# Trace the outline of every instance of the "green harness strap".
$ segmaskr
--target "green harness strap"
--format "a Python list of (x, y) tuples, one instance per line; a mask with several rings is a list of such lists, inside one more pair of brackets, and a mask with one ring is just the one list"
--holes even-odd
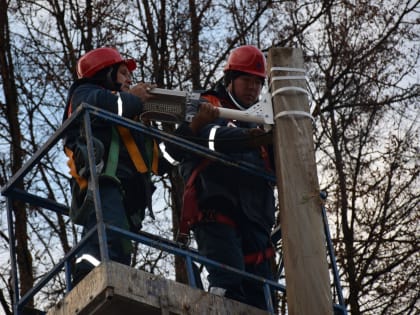
[[(106, 165), (105, 170), (102, 174), (102, 176), (106, 176), (111, 178), (119, 182), (121, 181), (117, 178), (116, 174), (119, 157), (119, 138), (120, 136), (118, 132), (116, 127), (112, 127), (111, 141), (109, 149), (107, 162)], [(148, 184), (150, 179), (146, 177), (146, 186), (145, 184), (147, 202), (149, 213), (152, 219), (155, 219), (152, 206), (152, 200), (151, 198), (152, 192)], [(150, 154), (153, 156), (154, 151)], [(135, 218), (130, 218), (131, 221)], [(147, 156), (149, 156), (146, 151)]]
[[(132, 156), (131, 148), (127, 148), (131, 158), (138, 171), (141, 173), (149, 172), (150, 170), (155, 173), (157, 173), (158, 151), (157, 146), (154, 141), (145, 136), (145, 148), (152, 147), (151, 151), (146, 149), (146, 153), (147, 161), (154, 161), (147, 166), (139, 150), (136, 155), (137, 156)], [(118, 163), (119, 155), (119, 139), (120, 135), (116, 127), (112, 127), (111, 141), (105, 170), (103, 174), (111, 177), (115, 177)], [(141, 165), (139, 165), (139, 160), (140, 162)], [(137, 161), (133, 160), (137, 159)]]
[(116, 172), (118, 163), (119, 153), (119, 136), (117, 131), (115, 127), (112, 127), (111, 141), (105, 170), (103, 174), (110, 177), (115, 178), (116, 178)]

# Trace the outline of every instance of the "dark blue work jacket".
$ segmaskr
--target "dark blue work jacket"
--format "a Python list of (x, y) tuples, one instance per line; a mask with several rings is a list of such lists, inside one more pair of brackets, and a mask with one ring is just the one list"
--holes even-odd
[[(99, 85), (93, 83), (86, 79), (82, 79), (75, 82), (70, 89), (68, 95), (66, 109), (63, 118), (63, 122), (75, 111), (80, 104), (87, 103), (93, 106), (98, 107), (113, 113), (132, 119), (138, 115), (143, 111), (143, 105), (141, 101), (137, 96), (124, 92), (117, 92), (106, 89)], [(104, 161), (107, 161), (111, 141), (112, 129), (113, 124), (111, 122), (92, 116), (92, 128), (93, 136), (100, 140), (104, 146)], [(123, 143), (119, 140), (119, 152), (117, 172), (117, 177), (121, 178), (129, 177), (137, 171)], [(72, 149), (75, 140), (83, 131), (79, 124), (70, 129), (67, 133), (64, 139), (64, 145)], [(144, 159), (147, 160), (148, 156), (145, 145), (145, 136), (138, 132), (130, 131)], [(120, 97), (120, 110), (118, 102)], [(144, 162), (149, 163), (149, 161)]]
[[(261, 177), (233, 166), (214, 161), (209, 164), (199, 175), (195, 183), (200, 209), (215, 209), (223, 212), (236, 220), (241, 220), (244, 216), (269, 232), (274, 224), (275, 205), (273, 184)], [(215, 150), (227, 154), (236, 161), (245, 161), (263, 170), (267, 168), (267, 158), (272, 162), (272, 148), (265, 149), (268, 155), (265, 159), (260, 147), (252, 149), (247, 146), (247, 129), (256, 128), (256, 124), (247, 122), (231, 121), (219, 118), (211, 124), (204, 127), (200, 130), (199, 135), (193, 135), (188, 123), (183, 124), (174, 132), (179, 136), (207, 146), (210, 135), (215, 128), (214, 145)], [(199, 165), (203, 158), (196, 154), (184, 150), (169, 142), (166, 147), (169, 154), (180, 162), (180, 172), (186, 183), (195, 168)], [(226, 97), (223, 89), (222, 91), (210, 91), (202, 94), (203, 98), (209, 94), (218, 97), (223, 107), (232, 107)]]

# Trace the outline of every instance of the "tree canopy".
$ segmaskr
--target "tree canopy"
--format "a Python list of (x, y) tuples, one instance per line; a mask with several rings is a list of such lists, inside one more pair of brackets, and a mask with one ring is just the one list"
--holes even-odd
[[(136, 82), (152, 82), (165, 89), (201, 90), (210, 88), (222, 75), (223, 66), (231, 49), (243, 44), (253, 44), (265, 51), (272, 47), (300, 47), (304, 53), (312, 114), (315, 118), (314, 129), (318, 172), (322, 189), (328, 193), (327, 209), (341, 280), (350, 314), (417, 314), (419, 310), (419, 207), (420, 202), (419, 163), (419, 102), (420, 98), (419, 69), (419, 2), (414, 0), (358, 1), (351, 0), (295, 1), (230, 0), (176, 1), (170, 0), (148, 1), (73, 0), (15, 1), (0, 0), (0, 127), (0, 186), (4, 185), (45, 142), (61, 124), (67, 90), (76, 78), (75, 68), (78, 58), (87, 51), (102, 46), (115, 46), (127, 57), (135, 58), (139, 68), (134, 72)], [(80, 237), (79, 228), (71, 224), (68, 217), (14, 200), (13, 208), (20, 290), (22, 295), (68, 251)], [(35, 194), (66, 204), (70, 203), (69, 177), (62, 149), (58, 147), (50, 151), (37, 167), (18, 186)], [(173, 174), (160, 180), (161, 186), (153, 201), (163, 200), (157, 223), (146, 220), (146, 229), (170, 238), (179, 208), (179, 178), (174, 167)], [(10, 274), (9, 237), (7, 233), (6, 203), (3, 197), (0, 201), (0, 249), (2, 262), (0, 269), (0, 304), (5, 314), (12, 314), (11, 301), (13, 295)], [(139, 247), (132, 266), (167, 276), (174, 264), (168, 256)], [(47, 307), (55, 303), (65, 288), (64, 279), (54, 279), (34, 302), (35, 306)], [(279, 314), (286, 312), (279, 306)]]

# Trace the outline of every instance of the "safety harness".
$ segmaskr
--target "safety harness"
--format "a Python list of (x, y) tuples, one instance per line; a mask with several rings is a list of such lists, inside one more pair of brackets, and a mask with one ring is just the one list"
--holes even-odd
[(184, 189), (183, 202), (183, 206), (181, 212), (179, 227), (179, 237), (188, 237), (190, 230), (198, 223), (202, 221), (216, 221), (236, 228), (236, 224), (231, 218), (220, 213), (215, 211), (206, 211), (205, 213), (199, 209), (198, 202), (197, 193), (196, 189), (195, 184), (196, 179), (200, 172), (206, 168), (211, 162), (211, 161), (207, 159), (203, 159), (199, 164), (193, 171), (186, 184)]
[[(145, 141), (151, 140), (153, 146), (151, 156), (148, 156), (148, 161), (151, 161), (151, 165), (147, 166), (133, 138), (129, 129), (125, 127), (121, 126), (117, 126), (118, 131), (125, 146), (135, 167), (138, 172), (143, 174), (147, 172), (151, 171), (155, 174), (159, 173), (158, 172), (158, 165), (159, 149), (157, 144), (154, 139), (145, 138)], [(113, 144), (118, 141), (112, 141)]]
[[(111, 138), (107, 162), (103, 171), (102, 168), (97, 169), (100, 174), (101, 178), (108, 178), (115, 181), (120, 184), (119, 180), (116, 175), (119, 157), (120, 137), (132, 161), (137, 171), (142, 174), (150, 172), (157, 174), (159, 161), (159, 148), (155, 140), (147, 137), (144, 138), (147, 156), (144, 158), (139, 149), (129, 129), (122, 126), (113, 126), (111, 129)], [(82, 157), (77, 159), (74, 152), (69, 148), (65, 146), (64, 150), (69, 159), (67, 165), (69, 166), (71, 175), (77, 183), (77, 187), (73, 187), (72, 198), (72, 203), (70, 209), (70, 216), (74, 223), (82, 225), (93, 205), (93, 193), (89, 187), (88, 174), (87, 170), (88, 166), (87, 145), (76, 142), (77, 150), (81, 153)], [(94, 143), (95, 159), (97, 164), (102, 162), (103, 151), (103, 146), (101, 142), (93, 137)], [(149, 211), (149, 215), (154, 219), (151, 195), (152, 195), (151, 186), (146, 183), (145, 188), (145, 193), (147, 200), (147, 206)], [(81, 173), (81, 169), (77, 167), (77, 162), (85, 164), (85, 171)], [(128, 219), (134, 222), (139, 221), (134, 217)], [(149, 163), (146, 165), (145, 158)], [(100, 146), (102, 149), (98, 150)]]

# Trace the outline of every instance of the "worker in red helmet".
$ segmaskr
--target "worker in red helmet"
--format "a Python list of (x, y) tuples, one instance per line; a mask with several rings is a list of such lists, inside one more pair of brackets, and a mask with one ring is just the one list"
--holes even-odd
[[(165, 148), (171, 156), (180, 161), (180, 172), (186, 184), (180, 225), (182, 233), (187, 234), (192, 228), (200, 254), (226, 265), (269, 279), (273, 279), (270, 262), (274, 254), (274, 250), (270, 240), (270, 232), (274, 224), (275, 203), (273, 183), (261, 177), (223, 163), (209, 160), (193, 153), (186, 152), (175, 145), (168, 143)], [(185, 122), (176, 130), (176, 134), (190, 140), (207, 146), (213, 150), (227, 154), (234, 160), (247, 162), (262, 169), (272, 170), (273, 161), (272, 156), (271, 133), (266, 133), (255, 123), (221, 119), (218, 114), (219, 107), (241, 110), (249, 108), (258, 101), (266, 76), (266, 63), (264, 55), (257, 47), (247, 45), (236, 48), (231, 52), (224, 70), (224, 82), (220, 82), (215, 88), (202, 94), (203, 103), (199, 106), (199, 110), (190, 123)], [(239, 275), (207, 264), (210, 292), (238, 300), (263, 309), (267, 309), (262, 286)]]
[[(106, 223), (135, 232), (139, 230), (147, 208), (151, 211), (151, 195), (154, 189), (151, 179), (151, 173), (162, 174), (165, 164), (160, 154), (155, 140), (108, 121), (92, 116), (91, 122), (96, 165), (99, 176), (99, 191), (103, 218)], [(143, 103), (153, 97), (149, 92), (153, 85), (141, 83), (132, 86), (132, 73), (136, 67), (136, 62), (132, 59), (124, 59), (116, 49), (109, 47), (102, 47), (88, 52), (79, 59), (77, 65), (77, 79), (69, 90), (63, 123), (83, 102), (126, 118), (135, 119), (143, 112)], [(71, 175), (72, 197), (70, 216), (73, 222), (83, 226), (83, 237), (97, 223), (93, 200), (93, 193), (90, 182), (87, 144), (82, 122), (72, 125), (65, 135), (64, 140), (65, 152), (69, 158), (68, 163)], [(89, 271), (99, 264), (100, 256), (97, 232), (85, 244), (77, 254), (73, 277), (73, 285), (77, 284)], [(107, 231), (107, 242), (110, 259), (127, 265), (130, 263), (132, 243), (113, 232)]]

